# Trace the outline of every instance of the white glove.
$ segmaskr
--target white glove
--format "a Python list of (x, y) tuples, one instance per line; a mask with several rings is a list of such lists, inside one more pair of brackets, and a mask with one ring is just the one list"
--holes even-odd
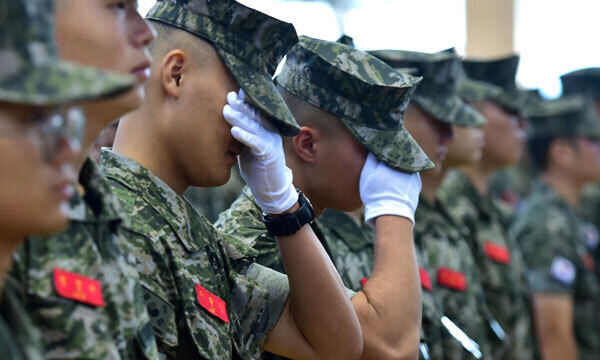
[(365, 221), (373, 226), (375, 217), (386, 215), (395, 215), (407, 218), (414, 223), (414, 214), (418, 204), (419, 196), (421, 189), (421, 180), (418, 173), (406, 173), (394, 170), (376, 158), (373, 154), (369, 153), (360, 177), (360, 196), (365, 208)]
[(234, 92), (228, 93), (227, 98), (228, 105), (224, 106), (223, 113), (225, 118), (232, 127), (231, 132), (233, 137), (249, 148), (241, 153), (238, 158), (241, 175), (250, 188), (262, 210), (269, 214), (280, 214), (291, 208), (298, 201), (298, 195), (292, 183), (293, 176), (291, 170), (286, 167), (281, 136), (273, 132), (268, 124), (262, 120), (259, 112), (244, 101), (245, 97), (244, 91), (240, 89), (239, 95)]

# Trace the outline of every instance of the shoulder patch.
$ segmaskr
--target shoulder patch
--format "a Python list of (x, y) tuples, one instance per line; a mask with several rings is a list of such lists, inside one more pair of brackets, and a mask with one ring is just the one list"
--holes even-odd
[(552, 278), (564, 285), (571, 286), (575, 280), (576, 276), (576, 270), (575, 266), (572, 262), (565, 258), (561, 256), (556, 256), (553, 260), (550, 269), (550, 273)]

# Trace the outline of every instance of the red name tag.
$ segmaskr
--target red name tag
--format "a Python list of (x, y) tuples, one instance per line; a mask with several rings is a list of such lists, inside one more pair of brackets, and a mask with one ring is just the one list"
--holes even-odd
[(225, 322), (229, 324), (229, 320), (226, 307), (226, 303), (221, 299), (217, 296), (213, 294), (198, 284), (196, 284), (196, 290), (199, 304), (204, 308), (210, 313)]
[(509, 264), (511, 260), (510, 254), (507, 248), (501, 245), (496, 244), (488, 241), (485, 245), (485, 252), (488, 257), (492, 260), (499, 263), (505, 264)]
[(438, 270), (437, 277), (438, 284), (445, 287), (449, 288), (453, 290), (461, 291), (465, 291), (467, 287), (466, 277), (463, 273), (446, 268), (443, 267)]
[(62, 297), (91, 305), (99, 307), (104, 307), (105, 305), (103, 298), (101, 285), (99, 281), (74, 273), (63, 270), (58, 268), (54, 268), (53, 273), (55, 287), (59, 295)]
[(367, 278), (363, 278), (359, 281), (361, 282), (361, 286), (363, 287), (367, 284), (368, 280)]
[(424, 268), (420, 267), (419, 268), (420, 280), (422, 288), (428, 291), (432, 291), (432, 285), (430, 277), (428, 273)]

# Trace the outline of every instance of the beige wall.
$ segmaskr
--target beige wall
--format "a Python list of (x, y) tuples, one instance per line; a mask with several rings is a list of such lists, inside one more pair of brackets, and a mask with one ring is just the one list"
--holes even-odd
[(494, 58), (506, 56), (515, 52), (514, 39), (515, 15), (514, 17), (515, 5), (515, 0), (466, 0), (467, 35), (466, 52), (466, 56), (472, 58)]

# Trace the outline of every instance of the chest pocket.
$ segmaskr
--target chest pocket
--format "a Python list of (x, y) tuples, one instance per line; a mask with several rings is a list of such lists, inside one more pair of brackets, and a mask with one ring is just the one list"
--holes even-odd
[[(151, 289), (149, 285), (143, 284), (142, 288), (144, 301), (146, 305), (151, 322), (153, 332), (156, 336), (158, 341), (173, 347), (178, 345), (178, 341), (176, 321), (175, 310), (174, 305), (169, 302), (164, 294), (158, 289)], [(143, 347), (148, 346), (147, 334), (148, 329), (142, 328), (138, 331), (138, 338)]]

